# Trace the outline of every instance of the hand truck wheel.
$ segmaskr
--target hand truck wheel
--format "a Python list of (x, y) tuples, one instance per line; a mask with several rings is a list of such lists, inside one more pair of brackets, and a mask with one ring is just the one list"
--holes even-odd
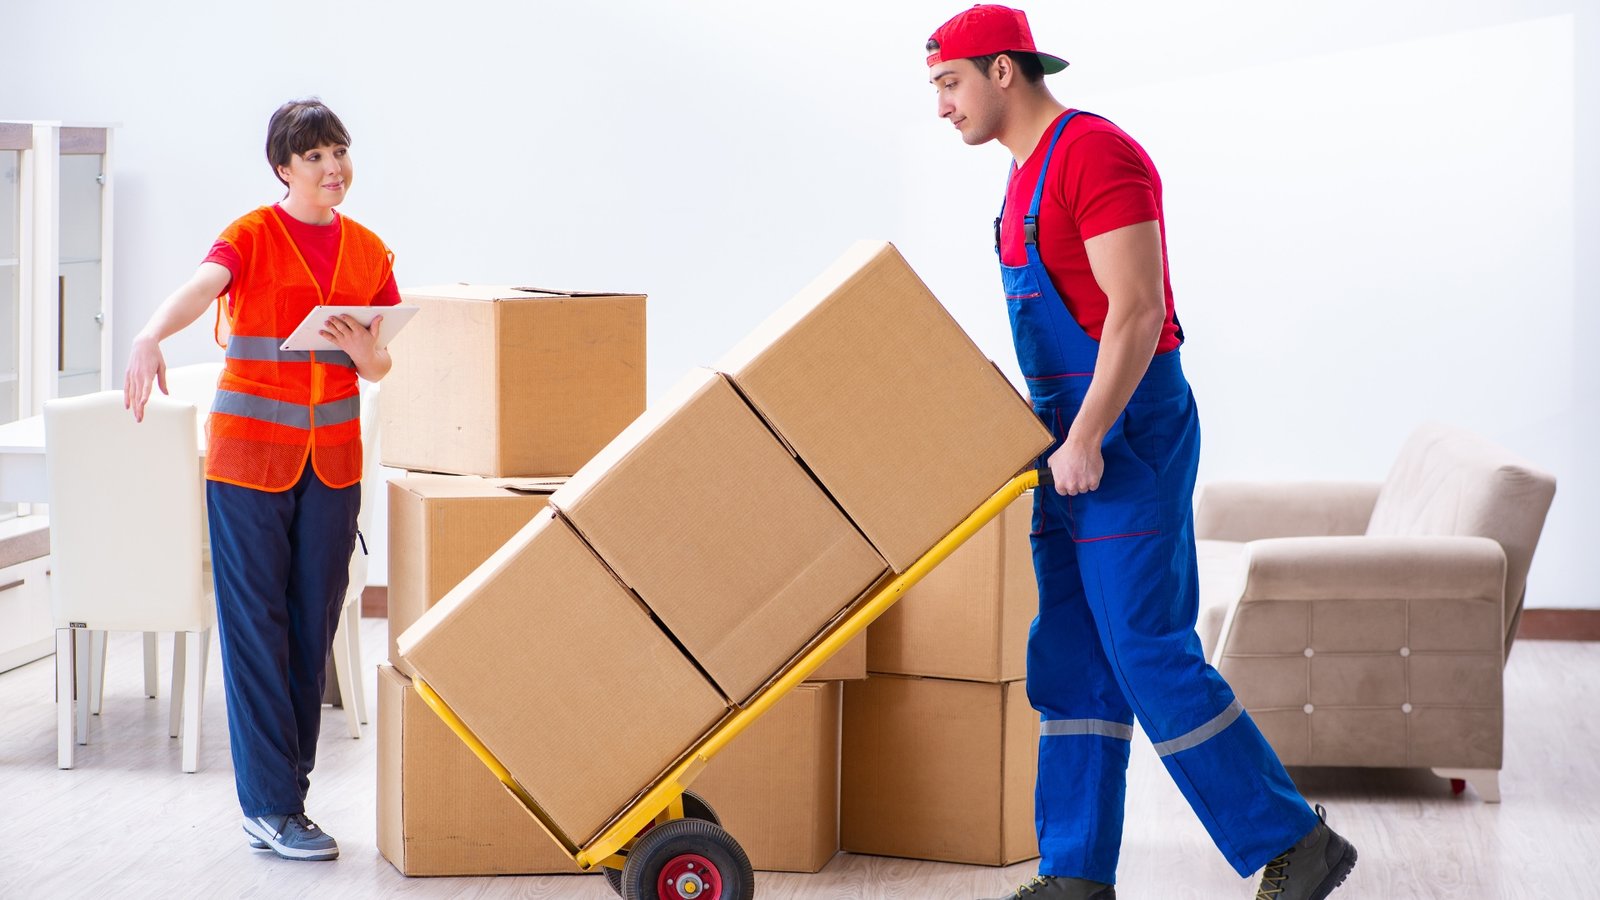
[(656, 826), (636, 840), (622, 872), (623, 900), (754, 900), (754, 872), (747, 855), (734, 838), (718, 825), (702, 819), (684, 818)]
[[(682, 794), (685, 818), (702, 820), (721, 825), (720, 819), (711, 805), (702, 797), (693, 791), (685, 790)], [(609, 885), (616, 894), (622, 895), (622, 871), (604, 866), (602, 872)]]

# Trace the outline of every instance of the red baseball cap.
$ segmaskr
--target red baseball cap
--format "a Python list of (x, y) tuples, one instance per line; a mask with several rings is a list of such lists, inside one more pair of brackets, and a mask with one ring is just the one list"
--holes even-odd
[(929, 43), (934, 46), (927, 58), (927, 64), (931, 66), (942, 61), (976, 57), (1011, 51), (1032, 53), (1038, 57), (1045, 73), (1056, 73), (1067, 67), (1067, 61), (1055, 56), (1039, 52), (1035, 46), (1027, 19), (1022, 11), (998, 5), (976, 5), (943, 23), (931, 36)]

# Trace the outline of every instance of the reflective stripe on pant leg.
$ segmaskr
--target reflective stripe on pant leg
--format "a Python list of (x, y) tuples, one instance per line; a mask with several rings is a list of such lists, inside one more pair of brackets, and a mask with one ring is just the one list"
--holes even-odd
[(1238, 700), (1234, 699), (1222, 712), (1208, 722), (1177, 738), (1155, 744), (1154, 748), (1159, 756), (1166, 756), (1197, 746), (1220, 733), (1242, 714), (1243, 708)]
[(1125, 724), (1097, 719), (1056, 719), (1041, 722), (1041, 737), (1053, 736), (1094, 735), (1113, 738), (1125, 741), (1131, 741), (1134, 727)]

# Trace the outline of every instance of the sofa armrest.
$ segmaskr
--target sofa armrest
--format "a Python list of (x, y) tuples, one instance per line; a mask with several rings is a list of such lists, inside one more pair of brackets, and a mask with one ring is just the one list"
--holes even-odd
[(1201, 487), (1196, 500), (1195, 528), (1196, 538), (1242, 542), (1269, 538), (1365, 534), (1382, 482), (1223, 482), (1207, 483)]
[(1502, 547), (1493, 539), (1468, 536), (1332, 536), (1266, 539), (1250, 542), (1244, 590), (1240, 601), (1391, 600), (1478, 600), (1500, 604), (1504, 594), (1506, 559)]

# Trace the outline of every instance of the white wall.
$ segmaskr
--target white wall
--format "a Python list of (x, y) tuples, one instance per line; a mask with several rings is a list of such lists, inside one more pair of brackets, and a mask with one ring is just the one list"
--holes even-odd
[[(983, 348), (1014, 373), (988, 237), (1007, 161), (1000, 147), (966, 148), (934, 114), (920, 44), (949, 10), (921, 2), (769, 4), (624, 0), (585, 8), (478, 0), (249, 7), (181, 0), (151, 5), (59, 0), (9, 0), (7, 69), (50, 73), (48, 78), (0, 78), (0, 116), (119, 121), (115, 329), (121, 370), (130, 337), (234, 215), (278, 196), (261, 151), (267, 114), (287, 97), (320, 93), (352, 127), (359, 177), (347, 209), (394, 245), (401, 285), (457, 279), (649, 291), (651, 393), (724, 350), (858, 237), (893, 239)], [(1532, 606), (1599, 606), (1588, 549), (1598, 532), (1578, 512), (1600, 501), (1600, 483), (1582, 462), (1600, 451), (1596, 375), (1580, 344), (1599, 324), (1600, 262), (1584, 251), (1600, 238), (1600, 182), (1580, 161), (1600, 136), (1600, 63), (1578, 49), (1600, 45), (1600, 0), (1344, 2), (1196, 4), (1156, 0), (1139, 4), (1035, 4), (1033, 27), (1043, 46), (1075, 63), (1050, 81), (1062, 101), (1103, 113), (1126, 127), (1150, 149), (1167, 183), (1171, 259), (1178, 305), (1191, 341), (1184, 351), (1207, 427), (1202, 477), (1381, 478), (1408, 429), (1431, 417), (1482, 430), (1557, 473), (1561, 485), (1529, 583)], [(206, 326), (168, 342), (173, 364), (213, 356)]]

